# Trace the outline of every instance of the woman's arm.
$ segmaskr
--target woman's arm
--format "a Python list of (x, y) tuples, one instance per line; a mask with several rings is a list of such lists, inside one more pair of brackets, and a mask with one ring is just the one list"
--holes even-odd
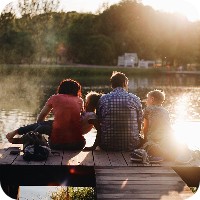
[(46, 104), (41, 111), (37, 119), (37, 122), (41, 122), (45, 120), (46, 116), (48, 115), (52, 108), (51, 106)]

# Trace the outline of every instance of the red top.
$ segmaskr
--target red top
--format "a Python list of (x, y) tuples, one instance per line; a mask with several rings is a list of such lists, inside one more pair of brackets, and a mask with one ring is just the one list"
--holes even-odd
[(53, 128), (50, 138), (52, 144), (64, 144), (75, 143), (80, 142), (84, 140), (84, 138), (82, 135), (81, 124), (80, 119), (80, 115), (83, 108), (83, 100), (80, 98), (72, 95), (62, 94), (58, 94), (50, 97), (46, 103), (48, 106), (52, 107), (52, 111), (54, 115), (54, 119)]

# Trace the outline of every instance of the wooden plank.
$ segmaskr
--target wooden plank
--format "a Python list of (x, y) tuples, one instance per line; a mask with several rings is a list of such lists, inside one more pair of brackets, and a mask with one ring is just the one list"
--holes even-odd
[(93, 150), (94, 164), (96, 166), (111, 166), (111, 163), (108, 156), (107, 152), (102, 150), (95, 150), (94, 152)]
[(103, 174), (108, 173), (117, 174), (121, 173), (120, 174), (126, 173), (124, 174), (130, 173), (132, 174), (137, 173), (135, 174), (142, 173), (153, 173), (160, 174), (158, 173), (165, 174), (163, 173), (172, 174), (172, 173), (176, 174), (173, 170), (167, 167), (122, 167), (124, 168), (120, 167), (104, 167), (106, 168), (98, 167), (99, 166), (95, 167), (96, 174), (97, 173), (105, 173)]
[(65, 151), (63, 156), (62, 165), (75, 165), (73, 166), (79, 165), (90, 166), (94, 166), (93, 156), (91, 150), (90, 152), (76, 151)]
[(154, 200), (181, 200), (185, 199), (185, 200), (192, 196), (191, 194), (185, 195), (183, 195), (179, 193), (176, 192), (172, 193), (172, 192), (169, 194), (142, 194), (144, 193), (136, 194), (128, 194), (120, 193), (102, 194), (98, 194), (97, 199), (100, 200), (111, 200), (116, 199), (123, 200), (127, 199), (134, 200), (145, 200), (149, 199)]
[(64, 155), (64, 151), (60, 150), (53, 150), (52, 152), (54, 153), (50, 153), (49, 157), (48, 158), (45, 163), (45, 165), (62, 165), (63, 155)]
[(23, 160), (23, 154), (21, 151), (20, 155), (18, 155), (12, 164), (13, 165), (29, 165), (29, 163), (30, 162)]
[[(162, 184), (158, 184), (161, 182), (159, 182), (155, 184), (146, 184), (140, 185), (136, 184), (132, 185), (126, 184), (121, 185), (119, 184), (110, 184), (104, 185), (98, 184), (97, 186), (97, 190), (101, 193), (111, 193), (109, 192), (115, 190), (117, 191), (129, 193), (136, 193), (140, 192), (148, 194), (152, 192), (153, 190), (153, 193), (159, 193), (162, 191), (168, 190), (171, 191), (175, 190), (176, 191), (181, 191), (184, 187), (185, 184), (179, 183), (178, 185), (177, 183), (173, 184), (166, 184), (166, 182), (162, 182)], [(143, 188), (141, 189), (141, 186)]]
[(112, 167), (113, 166), (127, 166), (127, 164), (121, 152), (113, 152), (109, 151), (107, 153)]
[[(127, 177), (126, 179), (121, 181), (109, 180), (100, 180), (102, 181), (98, 184), (104, 185), (108, 185), (106, 184), (111, 185), (109, 184), (116, 185), (121, 185), (121, 186), (125, 184), (129, 185), (133, 185), (138, 184), (136, 185), (150, 184), (148, 185), (155, 184), (163, 184), (163, 181), (161, 180), (129, 180)], [(179, 184), (179, 183), (183, 181), (181, 180), (176, 180), (172, 179), (174, 180), (165, 180), (165, 183), (170, 185), (175, 184)]]
[(1, 164), (1, 159), (4, 157), (6, 156), (4, 155), (8, 149), (10, 147), (11, 143), (0, 143), (0, 162)]
[(3, 147), (7, 147), (9, 148), (5, 148), (3, 149), (5, 150), (1, 156), (0, 160), (0, 164), (12, 164), (17, 157), (19, 155), (11, 155), (10, 152), (13, 151), (17, 151), (21, 149), (22, 145), (20, 144), (5, 144), (5, 146)]
[(107, 167), (109, 168), (103, 167), (95, 167), (97, 191), (97, 199), (132, 199), (130, 200), (137, 199), (164, 199), (168, 200), (175, 199), (185, 199), (192, 196), (194, 194), (190, 190), (178, 175), (174, 171), (169, 168), (165, 167)]

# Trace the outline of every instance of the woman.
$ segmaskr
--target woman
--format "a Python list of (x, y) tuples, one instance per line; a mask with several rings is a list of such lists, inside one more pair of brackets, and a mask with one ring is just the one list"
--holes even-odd
[[(52, 149), (71, 149), (69, 150), (78, 149), (82, 149), (85, 145), (85, 140), (82, 134), (81, 124), (80, 117), (82, 110), (83, 112), (83, 107), (84, 103), (81, 97), (81, 85), (77, 81), (70, 79), (66, 79), (61, 82), (57, 90), (57, 94), (51, 96), (47, 101), (41, 111), (39, 115), (36, 123), (18, 129), (14, 131), (7, 134), (6, 136), (9, 142), (13, 142), (14, 136), (18, 134), (21, 135), (25, 134), (30, 131), (37, 131), (37, 132), (49, 135), (49, 144)], [(54, 120), (45, 121), (45, 117), (46, 118), (51, 111), (54, 116)]]

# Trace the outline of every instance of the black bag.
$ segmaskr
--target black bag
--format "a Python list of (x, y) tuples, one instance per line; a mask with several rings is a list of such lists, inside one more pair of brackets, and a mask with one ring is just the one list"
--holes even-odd
[(30, 132), (29, 132), (22, 137), (23, 143), (23, 153), (24, 151), (23, 158), (24, 160), (29, 161), (33, 160), (36, 161), (42, 161), (47, 159), (51, 150), (47, 141), (44, 136), (43, 136), (37, 132), (32, 131)]

